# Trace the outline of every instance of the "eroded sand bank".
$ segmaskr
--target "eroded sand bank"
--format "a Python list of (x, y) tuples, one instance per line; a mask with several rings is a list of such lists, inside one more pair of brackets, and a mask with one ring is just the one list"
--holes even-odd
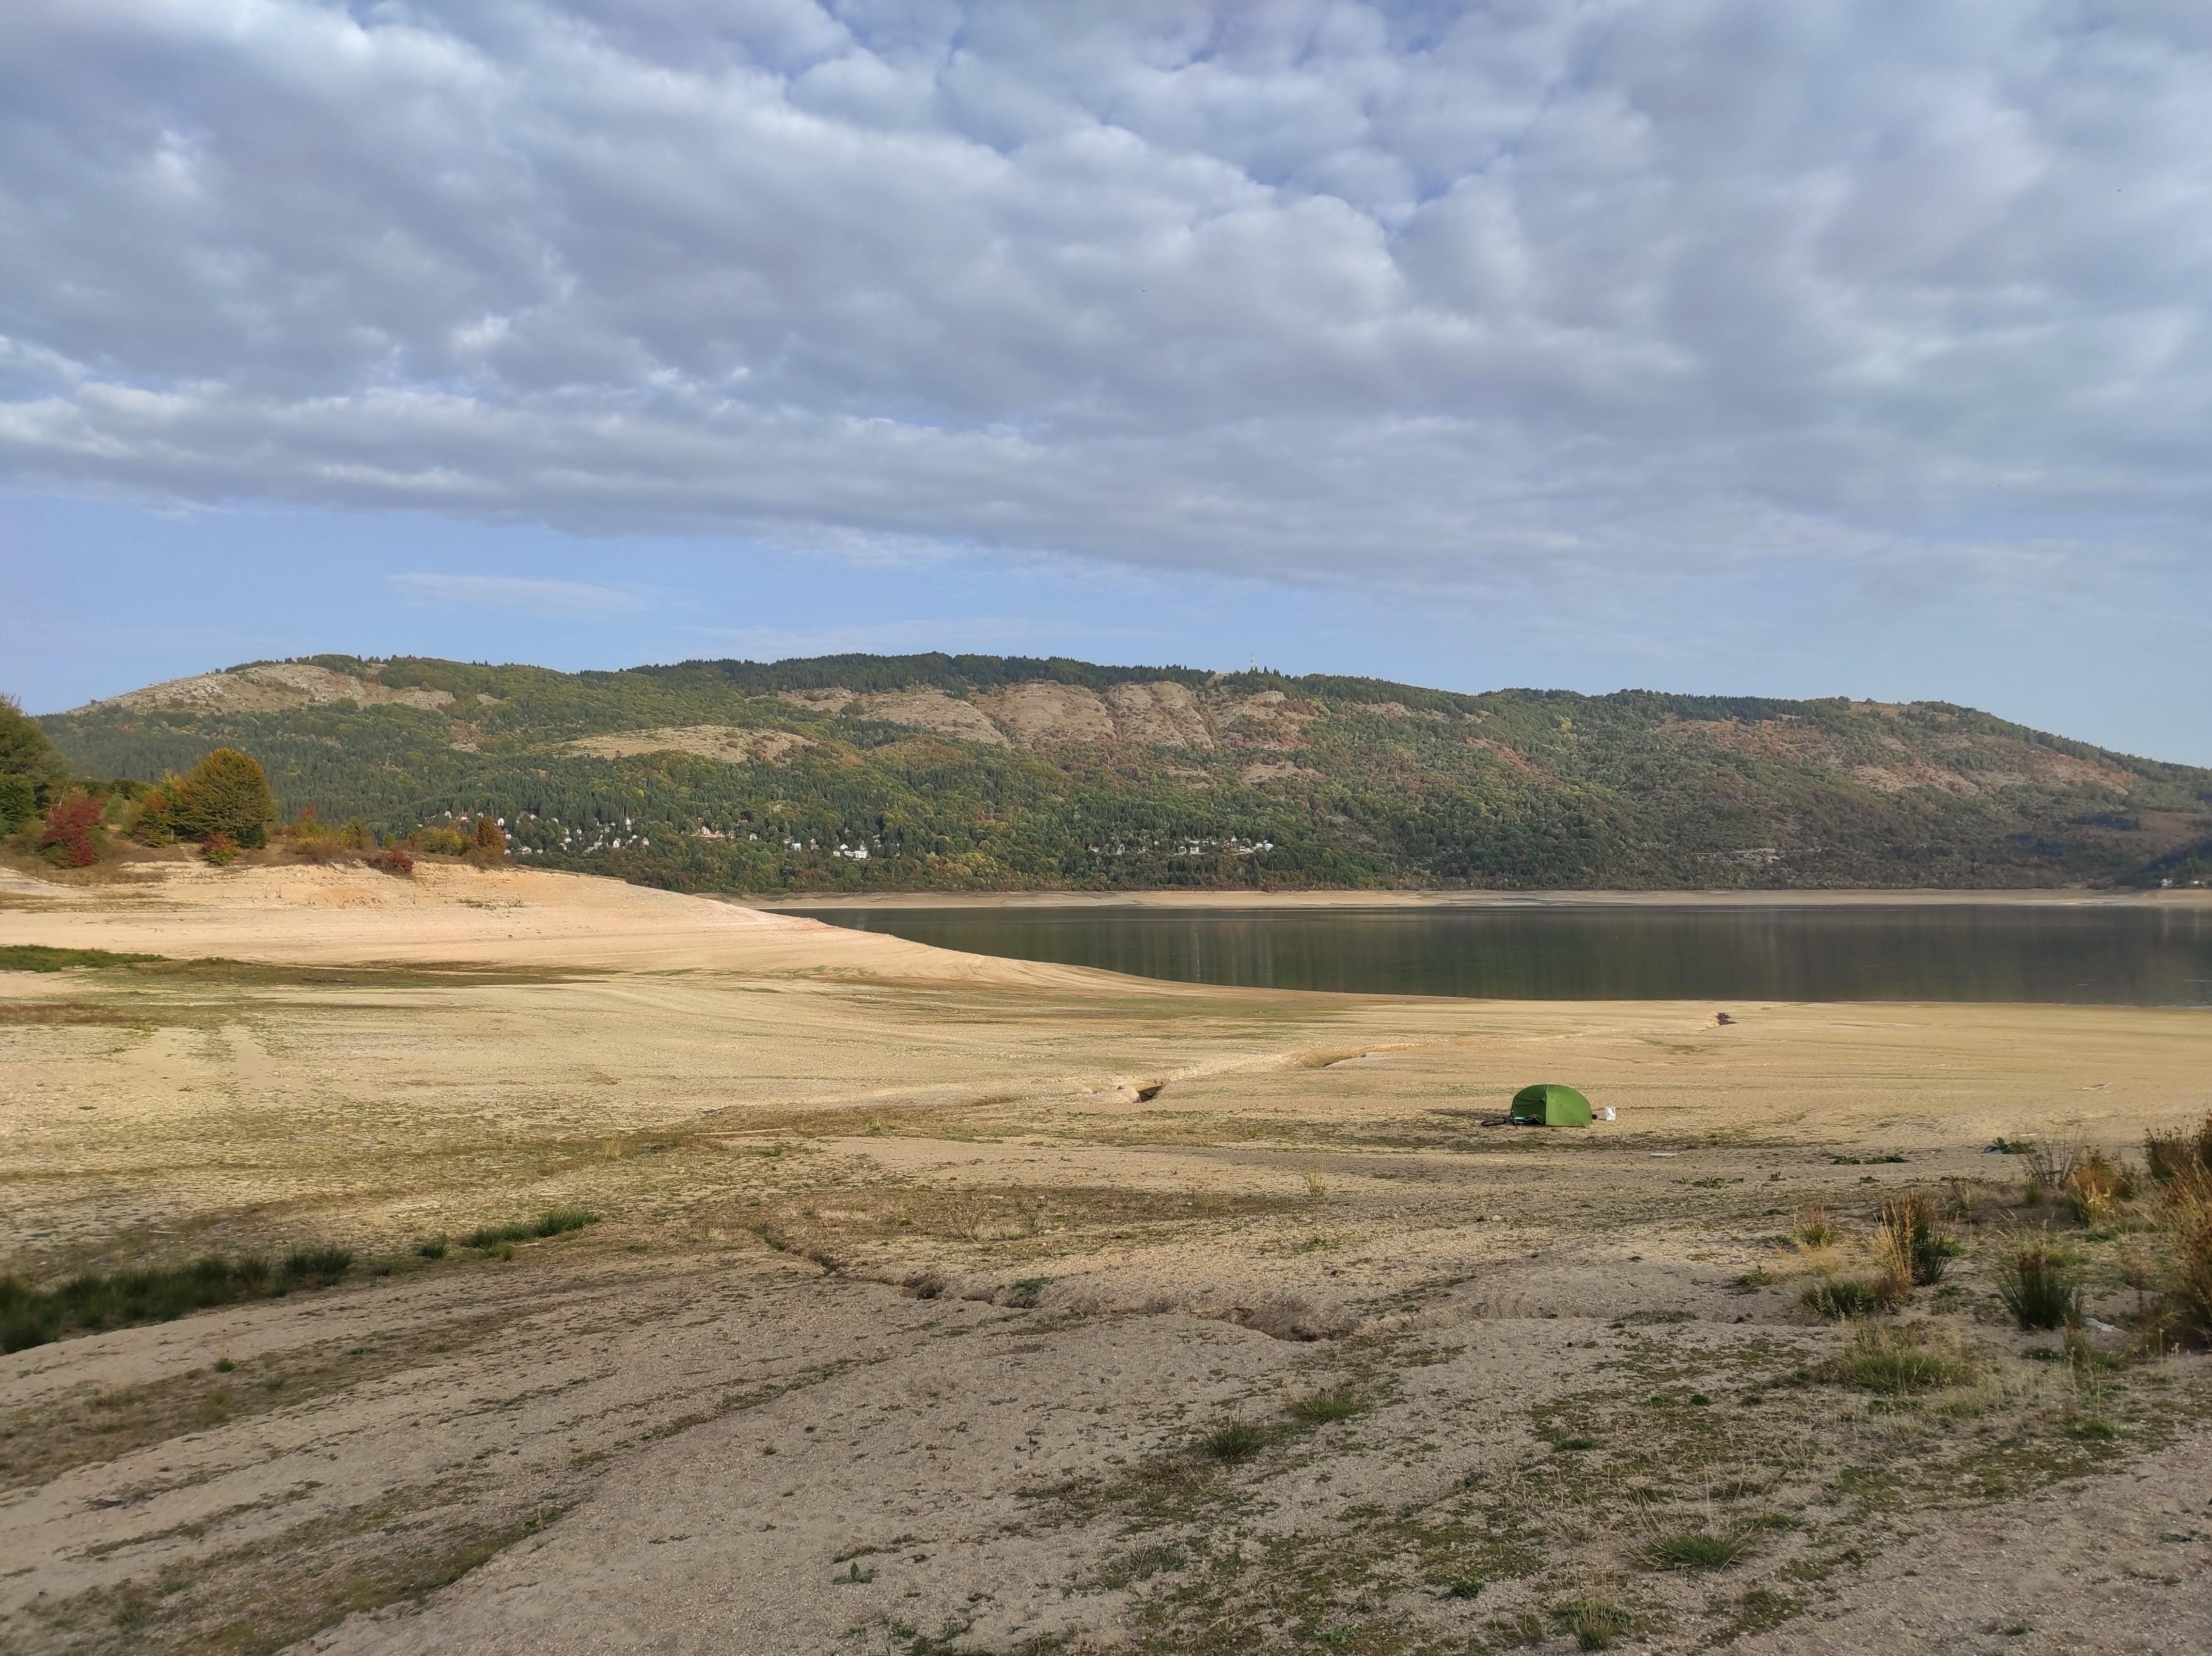
[[(2203, 1358), (2092, 1369), (2040, 1361), (1994, 1311), (1990, 1272), (2021, 1210), (2014, 1159), (1981, 1154), (1994, 1136), (2063, 1134), (2115, 1147), (2203, 1111), (2212, 1049), (2203, 1014), (2110, 1008), (1736, 1005), (1724, 1029), (1705, 1003), (1485, 1003), (1218, 990), (959, 955), (726, 904), (553, 874), (165, 868), (128, 886), (0, 892), (0, 940), (243, 962), (0, 977), (0, 1253), (41, 1281), (79, 1266), (336, 1241), (360, 1257), (345, 1285), (24, 1350), (0, 1374), (0, 1636), (11, 1649), (651, 1650), (1449, 1650), (1574, 1637), (1609, 1604), (1621, 1637), (1686, 1650), (1733, 1629), (1744, 1650), (2162, 1649), (2212, 1618)], [(1807, 1272), (1853, 1265), (1881, 1193), (1909, 1184), (1963, 1199), (1963, 1258), (1905, 1316), (1961, 1366), (1957, 1385), (1897, 1401), (1819, 1378), (1848, 1339), (1799, 1306)], [(1621, 1112), (1589, 1134), (1516, 1133), (1478, 1124), (1516, 1085), (1566, 1078)], [(565, 1202), (604, 1216), (580, 1235), (426, 1262), (412, 1245)], [(2124, 1316), (2131, 1233), (2068, 1230), (2108, 1318)], [(1738, 1559), (1711, 1572), (1658, 1568), (1654, 1543), (1691, 1531), (1740, 1539)], [(1786, 1239), (1809, 1200), (1827, 1202), (1848, 1234), (1830, 1256)], [(1192, 1446), (1224, 1422), (1262, 1428), (1249, 1457), (1217, 1462)], [(1352, 1417), (1303, 1424), (1285, 1404), (1328, 1391)]]

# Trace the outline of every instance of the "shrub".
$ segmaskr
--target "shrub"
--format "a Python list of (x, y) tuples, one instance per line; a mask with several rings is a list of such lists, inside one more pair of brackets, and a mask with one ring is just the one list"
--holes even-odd
[(1879, 1314), (1893, 1309), (1905, 1298), (1905, 1284), (1887, 1275), (1873, 1280), (1827, 1277), (1805, 1289), (1802, 1300), (1806, 1308), (1830, 1320), (1844, 1320)]
[(478, 817), (467, 854), (473, 861), (495, 862), (504, 860), (507, 854), (507, 837), (496, 821), (489, 816)]
[(461, 855), (469, 849), (470, 842), (459, 830), (450, 827), (422, 827), (409, 836), (408, 843), (418, 852), (428, 855)]
[(2153, 1180), (2162, 1188), (2181, 1178), (2212, 1178), (2212, 1114), (2209, 1114), (2196, 1129), (2176, 1129), (2165, 1133), (2147, 1134), (2144, 1144), (2148, 1170)]
[(169, 795), (166, 788), (155, 787), (137, 800), (129, 834), (133, 840), (142, 844), (158, 847), (173, 844), (178, 837), (171, 819)]
[(269, 825), (276, 816), (276, 804), (261, 765), (239, 749), (220, 748), (206, 755), (183, 778), (169, 777), (142, 803), (138, 821), (143, 832), (204, 842), (217, 834), (227, 835), (237, 846), (258, 849), (266, 844)]
[(313, 861), (327, 861), (340, 848), (337, 836), (321, 823), (314, 807), (304, 807), (294, 823), (283, 831), (283, 836), (292, 852)]
[(448, 1239), (441, 1232), (416, 1242), (415, 1251), (418, 1257), (430, 1260), (442, 1259), (447, 1251)]
[(83, 791), (74, 788), (53, 804), (38, 841), (49, 861), (65, 867), (86, 867), (98, 861), (100, 848), (98, 837), (105, 802)]
[(2037, 1140), (2019, 1141), (2016, 1152), (2027, 1157), (2029, 1195), (2032, 1204), (2064, 1194), (2082, 1157), (2079, 1146), (2063, 1142), (2049, 1143)]
[(368, 859), (369, 867), (396, 876), (411, 876), (415, 868), (414, 859), (403, 846), (393, 844)]
[(1925, 1286), (1939, 1282), (1957, 1248), (1937, 1231), (1933, 1198), (1924, 1192), (1911, 1191), (1891, 1196), (1881, 1203), (1876, 1254), (1886, 1273), (1901, 1284)]
[(203, 855), (205, 861), (217, 867), (226, 866), (239, 855), (239, 846), (228, 833), (218, 831), (208, 836), (203, 846)]
[(2080, 1287), (2061, 1258), (2039, 1244), (2018, 1245), (1998, 1269), (1997, 1284), (2000, 1299), (2022, 1330), (2052, 1330), (2078, 1323), (2081, 1315)]

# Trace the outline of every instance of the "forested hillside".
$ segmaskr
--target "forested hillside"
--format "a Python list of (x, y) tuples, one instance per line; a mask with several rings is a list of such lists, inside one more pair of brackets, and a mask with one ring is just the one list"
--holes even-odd
[(604, 673), (337, 656), (248, 666), (135, 692), (41, 721), (80, 774), (153, 781), (226, 744), (260, 759), (288, 815), (312, 804), (326, 822), (359, 816), (386, 834), (485, 813), (504, 819), (518, 858), (686, 889), (762, 892), (1069, 887), (1469, 886), (1509, 887), (2006, 886), (2148, 882), (2202, 869), (2185, 851), (2212, 834), (2212, 771), (2124, 757), (1954, 706), (1516, 691), (1466, 696), (1371, 680), (934, 654), (696, 662)]

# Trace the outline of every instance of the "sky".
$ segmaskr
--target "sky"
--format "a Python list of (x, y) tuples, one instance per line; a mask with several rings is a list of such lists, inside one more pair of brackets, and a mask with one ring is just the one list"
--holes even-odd
[(2212, 764), (2212, 8), (2155, 0), (1501, 0), (1491, 5), (887, 0), (11, 0), (0, 36), (0, 687), (40, 712), (237, 661), (336, 650), (605, 667), (708, 656), (946, 649), (1371, 674), (1468, 691), (1515, 685), (1957, 701), (2130, 752)]

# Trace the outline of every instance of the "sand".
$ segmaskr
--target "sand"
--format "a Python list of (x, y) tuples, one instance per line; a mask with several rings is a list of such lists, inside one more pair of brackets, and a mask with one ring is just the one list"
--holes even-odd
[[(1577, 1622), (1644, 1649), (2173, 1651), (2212, 1622), (2212, 1381), (2200, 1356), (2069, 1366), (2004, 1321), (1990, 1288), (2008, 1235), (2051, 1217), (2018, 1206), (2021, 1159), (1983, 1154), (1995, 1136), (2067, 1136), (2119, 1149), (2205, 1111), (2212, 1031), (2203, 1013), (2092, 1008), (1738, 1005), (1723, 1029), (1707, 1004), (1473, 1002), (1214, 989), (960, 955), (751, 908), (547, 873), (428, 866), (410, 881), (347, 867), (211, 869), (177, 861), (106, 884), (0, 883), (0, 939), (240, 963), (0, 976), (0, 1257), (42, 1282), (78, 1268), (333, 1241), (358, 1257), (343, 1284), (27, 1349), (0, 1370), (0, 1647), (43, 1650), (648, 1651), (1448, 1650), (1575, 1642)], [(1809, 1272), (1856, 1265), (1881, 1194), (1906, 1185), (1965, 1196), (1960, 1261), (1902, 1317), (1960, 1367), (1957, 1384), (1899, 1400), (1831, 1380), (1850, 1338), (1798, 1304)], [(1516, 1084), (1570, 1078), (1620, 1114), (1583, 1135), (1481, 1126)], [(2128, 1327), (2127, 1257), (2151, 1239), (2063, 1224), (2106, 1323)], [(565, 1202), (602, 1215), (586, 1230), (489, 1255), (457, 1239)], [(1723, 1568), (1662, 1568), (1655, 1547), (1690, 1531), (1741, 1543)], [(1816, 1199), (1846, 1232), (1836, 1250), (1808, 1254), (1787, 1233)], [(1261, 1428), (1249, 1457), (1217, 1463), (1195, 1445), (1227, 1421)], [(1331, 1390), (1352, 1416), (1305, 1425), (1285, 1405)]]

